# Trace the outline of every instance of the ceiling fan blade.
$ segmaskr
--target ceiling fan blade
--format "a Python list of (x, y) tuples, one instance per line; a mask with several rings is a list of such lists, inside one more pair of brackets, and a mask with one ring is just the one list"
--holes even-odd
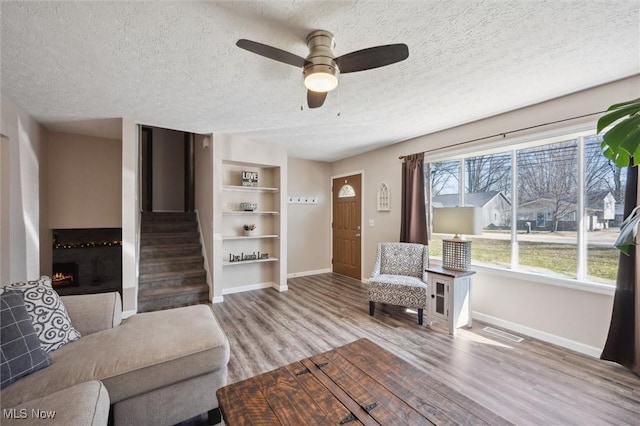
[(408, 58), (409, 54), (408, 48), (406, 44), (392, 44), (373, 47), (349, 53), (341, 56), (335, 59), (341, 74), (362, 71), (376, 68), (402, 61)]
[(253, 41), (244, 39), (239, 39), (236, 44), (239, 47), (243, 49), (270, 59), (302, 68), (305, 64), (305, 59), (301, 57), (286, 51), (270, 46)]
[(326, 98), (328, 92), (316, 92), (309, 90), (307, 92), (307, 100), (309, 109), (321, 107), (323, 104)]

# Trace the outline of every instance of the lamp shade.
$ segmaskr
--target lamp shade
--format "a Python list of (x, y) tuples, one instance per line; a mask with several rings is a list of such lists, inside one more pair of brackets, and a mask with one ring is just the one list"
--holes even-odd
[(474, 235), (478, 235), (482, 234), (482, 209), (479, 207), (441, 207), (437, 208), (433, 207), (433, 233)]
[(324, 64), (313, 64), (305, 67), (303, 72), (304, 78), (304, 84), (307, 89), (316, 92), (328, 92), (336, 88), (338, 84), (339, 69), (335, 66)]

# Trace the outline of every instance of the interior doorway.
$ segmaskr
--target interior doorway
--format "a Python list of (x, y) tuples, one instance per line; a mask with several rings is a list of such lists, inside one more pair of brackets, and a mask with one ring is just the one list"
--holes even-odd
[(333, 272), (361, 280), (361, 234), (362, 174), (353, 175), (340, 177), (332, 179), (332, 211), (333, 215), (332, 230), (332, 260)]
[(195, 208), (195, 135), (190, 133), (146, 126), (141, 126), (140, 139), (141, 171), (141, 208), (143, 212), (193, 212)]

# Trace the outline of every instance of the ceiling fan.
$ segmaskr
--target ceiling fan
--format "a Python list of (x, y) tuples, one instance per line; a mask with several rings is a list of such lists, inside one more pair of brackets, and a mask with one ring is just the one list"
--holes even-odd
[(317, 30), (312, 32), (307, 36), (306, 43), (309, 49), (308, 57), (304, 58), (286, 51), (254, 41), (243, 39), (238, 40), (236, 44), (240, 48), (276, 61), (303, 68), (304, 84), (307, 89), (307, 101), (309, 108), (317, 108), (323, 105), (328, 92), (337, 87), (339, 74), (350, 73), (372, 69), (388, 65), (405, 60), (409, 55), (407, 44), (394, 44), (377, 46), (352, 52), (338, 57), (334, 56), (335, 38), (331, 32), (323, 30)]

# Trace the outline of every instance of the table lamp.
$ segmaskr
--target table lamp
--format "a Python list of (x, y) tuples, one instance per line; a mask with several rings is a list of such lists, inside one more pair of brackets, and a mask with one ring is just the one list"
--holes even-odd
[(442, 252), (442, 267), (448, 269), (461, 271), (465, 271), (469, 269), (471, 261), (471, 241), (462, 239), (460, 235), (482, 235), (482, 209), (479, 207), (433, 207), (433, 232), (441, 234), (455, 234), (454, 239), (443, 239)]

